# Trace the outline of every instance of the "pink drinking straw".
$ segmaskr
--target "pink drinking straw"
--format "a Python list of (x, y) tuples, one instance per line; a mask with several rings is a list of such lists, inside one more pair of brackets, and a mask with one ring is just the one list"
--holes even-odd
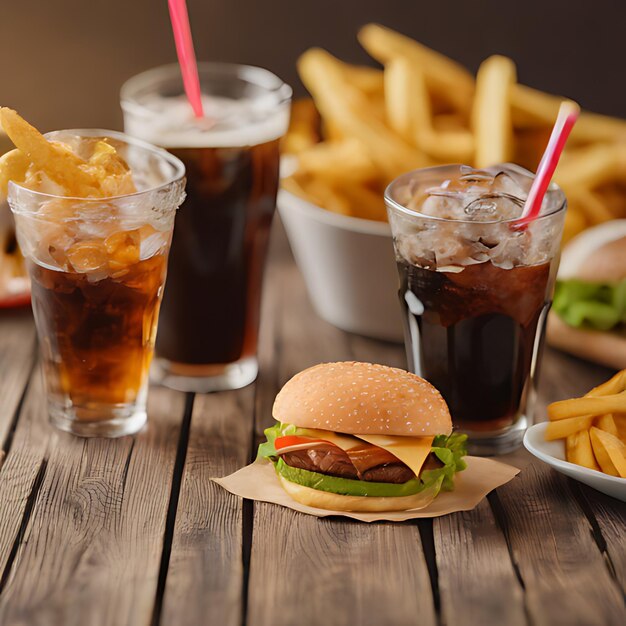
[(179, 63), (181, 69), (185, 91), (194, 113), (197, 118), (204, 118), (197, 64), (193, 44), (187, 8), (185, 0), (168, 0), (170, 15)]
[(580, 108), (574, 102), (563, 102), (560, 107), (558, 115), (547, 146), (538, 167), (537, 172), (527, 198), (520, 218), (515, 222), (514, 227), (518, 229), (524, 228), (539, 215), (544, 197), (552, 178), (569, 135), (580, 113)]

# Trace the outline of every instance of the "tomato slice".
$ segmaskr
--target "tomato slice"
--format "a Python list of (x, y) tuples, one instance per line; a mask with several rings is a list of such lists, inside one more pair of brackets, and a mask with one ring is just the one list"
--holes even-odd
[(333, 444), (322, 439), (318, 439), (293, 435), (287, 435), (285, 436), (277, 437), (274, 442), (274, 446), (277, 451), (286, 448), (298, 445), (306, 444), (323, 443)]

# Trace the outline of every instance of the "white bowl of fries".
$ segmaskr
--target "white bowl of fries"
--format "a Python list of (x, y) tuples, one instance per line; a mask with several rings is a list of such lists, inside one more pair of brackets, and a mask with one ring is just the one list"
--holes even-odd
[(556, 470), (611, 496), (626, 502), (626, 370), (622, 370), (606, 382), (591, 390), (583, 397), (554, 402), (547, 407), (549, 422), (535, 425), (525, 433), (524, 446), (536, 457), (552, 466)]
[(344, 330), (380, 339), (401, 342), (403, 337), (400, 308), (397, 296), (398, 280), (390, 228), (387, 223), (348, 216), (329, 211), (282, 188), (278, 197), (278, 208), (297, 263), (304, 277), (309, 295), (315, 309), (323, 319)]

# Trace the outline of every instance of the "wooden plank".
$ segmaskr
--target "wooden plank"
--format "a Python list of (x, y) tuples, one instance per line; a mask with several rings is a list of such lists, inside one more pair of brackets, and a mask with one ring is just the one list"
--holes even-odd
[[(418, 527), (413, 524), (363, 524), (340, 519), (318, 519), (265, 503), (255, 503), (248, 600), (248, 623), (252, 626), (271, 624), (275, 626), (298, 623), (367, 624), (434, 624), (436, 620), (428, 572), (424, 559)], [(317, 362), (354, 359), (349, 336), (319, 318), (310, 304), (299, 272), (288, 260), (271, 267), (273, 297), (277, 299), (273, 329), (277, 335), (263, 343), (261, 359), (271, 371), (263, 372), (262, 391), (257, 397), (255, 416), (258, 431), (271, 422), (271, 407), (276, 391), (295, 373)]]
[(589, 516), (596, 525), (601, 535), (599, 540), (610, 561), (610, 566), (623, 592), (626, 593), (626, 503), (614, 499), (579, 483), (577, 484), (585, 501)]
[[(35, 352), (35, 328), (30, 311), (2, 311), (0, 315), (0, 448), (7, 447), (16, 410), (23, 395), (28, 379), (33, 367)], [(3, 461), (0, 453), (0, 466)]]
[(514, 626), (525, 624), (524, 594), (511, 562), (505, 538), (494, 517), (488, 501), (484, 500), (472, 511), (449, 515), (433, 520), (433, 529), (435, 544), (442, 620), (444, 624), (503, 624)]
[(544, 624), (593, 625), (623, 624), (626, 618), (622, 594), (611, 575), (593, 538), (591, 526), (576, 502), (565, 478), (544, 465), (533, 463), (525, 468), (519, 480), (515, 480), (499, 489), (496, 503), (501, 505), (501, 522), (504, 526), (512, 554), (524, 584), (527, 610), (532, 623), (540, 625)]
[(262, 503), (255, 506), (256, 511), (252, 553), (248, 621), (251, 626), (265, 625), (322, 624), (345, 625), (418, 624), (425, 626), (436, 623), (428, 574), (424, 563), (417, 527), (412, 524), (363, 524), (340, 520), (318, 519)]
[(41, 371), (36, 369), (32, 377), (16, 428), (11, 448), (0, 471), (0, 579), (4, 579), (4, 574), (13, 556), (12, 552), (22, 525), (30, 495), (34, 497), (33, 488), (42, 464), (46, 459), (46, 449), (51, 429), (48, 423)]
[(196, 395), (192, 419), (189, 444), (181, 489), (161, 620), (162, 624), (192, 625), (201, 624), (240, 624), (241, 620), (243, 569), (242, 563), (243, 505), (242, 499), (230, 494), (211, 481), (211, 477), (227, 475), (246, 464), (249, 458), (252, 435), (253, 395), (254, 387), (249, 387), (240, 391), (216, 393), (209, 396)]
[(48, 463), (43, 481), (9, 579), (0, 600), (0, 621), (3, 625), (31, 623), (70, 625), (92, 623), (118, 625), (150, 624), (156, 591), (173, 469), (184, 401), (184, 395), (162, 389), (152, 389), (149, 407), (149, 425), (138, 435), (115, 440), (97, 439), (86, 440), (50, 431)]

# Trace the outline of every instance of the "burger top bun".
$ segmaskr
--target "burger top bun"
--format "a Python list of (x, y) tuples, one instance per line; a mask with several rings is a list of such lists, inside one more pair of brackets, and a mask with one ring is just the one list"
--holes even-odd
[(614, 283), (626, 279), (626, 219), (609, 221), (584, 231), (571, 240), (565, 247), (563, 251), (558, 275), (560, 280), (575, 279), (598, 283)]
[(314, 428), (350, 434), (380, 434), (396, 436), (431, 436), (450, 433), (452, 429), (451, 417), (447, 406), (438, 390), (421, 378), (403, 370), (374, 364), (357, 362), (340, 362), (317, 365), (301, 372), (288, 381), (277, 396), (273, 408), (273, 415), (276, 420), (305, 428)]

